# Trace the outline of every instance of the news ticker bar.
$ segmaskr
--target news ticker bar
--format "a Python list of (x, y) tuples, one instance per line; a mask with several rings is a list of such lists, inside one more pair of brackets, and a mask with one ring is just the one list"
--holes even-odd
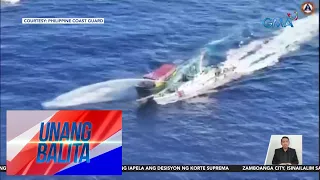
[[(320, 172), (320, 165), (122, 165), (122, 172)], [(0, 165), (1, 172), (6, 172), (6, 165)]]

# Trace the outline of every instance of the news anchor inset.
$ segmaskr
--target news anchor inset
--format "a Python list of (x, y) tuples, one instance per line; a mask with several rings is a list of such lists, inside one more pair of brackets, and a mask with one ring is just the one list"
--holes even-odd
[(298, 165), (299, 163), (299, 161), (297, 157), (296, 150), (292, 148), (289, 147), (290, 141), (288, 137), (287, 136), (283, 136), (281, 139), (281, 143), (282, 147), (275, 150), (275, 151), (272, 162), (273, 165)]
[(302, 135), (272, 135), (270, 139), (269, 146), (265, 162), (265, 165), (301, 165), (302, 163)]

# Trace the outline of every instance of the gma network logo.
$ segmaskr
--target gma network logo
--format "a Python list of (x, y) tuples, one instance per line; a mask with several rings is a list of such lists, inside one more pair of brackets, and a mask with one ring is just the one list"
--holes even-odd
[(286, 26), (294, 27), (292, 22), (298, 20), (298, 14), (295, 10), (294, 14), (288, 13), (287, 12), (287, 17), (283, 18), (265, 18), (263, 22), (263, 25), (267, 28), (271, 28), (288, 27)]

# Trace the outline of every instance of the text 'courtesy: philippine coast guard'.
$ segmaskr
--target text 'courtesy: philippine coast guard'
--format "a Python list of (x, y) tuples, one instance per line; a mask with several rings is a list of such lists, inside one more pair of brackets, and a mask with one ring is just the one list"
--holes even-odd
[(104, 24), (104, 18), (22, 18), (22, 24)]

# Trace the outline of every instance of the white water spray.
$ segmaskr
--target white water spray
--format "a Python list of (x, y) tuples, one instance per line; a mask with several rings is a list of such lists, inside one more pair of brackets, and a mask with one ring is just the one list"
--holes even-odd
[[(112, 80), (98, 83), (86, 86), (81, 87), (61, 95), (50, 101), (42, 103), (42, 106), (46, 108), (64, 107), (75, 106), (85, 104), (104, 102), (120, 100), (127, 94), (126, 90), (130, 89), (136, 85), (140, 82), (145, 81), (151, 81), (153, 80), (141, 79), (121, 79), (117, 80)], [(134, 91), (130, 93), (135, 93)]]

